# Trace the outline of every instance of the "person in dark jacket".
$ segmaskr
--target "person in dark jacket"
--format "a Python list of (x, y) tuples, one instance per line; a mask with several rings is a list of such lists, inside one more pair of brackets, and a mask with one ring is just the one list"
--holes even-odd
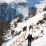
[(26, 37), (26, 41), (28, 38), (28, 46), (31, 46), (31, 41), (35, 39), (32, 37), (33, 36), (29, 34), (27, 38)]

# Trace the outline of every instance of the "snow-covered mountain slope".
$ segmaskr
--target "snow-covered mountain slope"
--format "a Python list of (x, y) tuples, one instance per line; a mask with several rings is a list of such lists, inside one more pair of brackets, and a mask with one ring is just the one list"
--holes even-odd
[[(10, 28), (5, 36), (7, 39), (5, 40), (11, 39), (7, 42), (2, 44), (2, 46), (23, 46), (23, 45), (27, 46), (27, 43), (25, 39), (29, 33), (33, 35), (31, 36), (35, 38), (36, 39), (32, 42), (32, 46), (42, 46), (46, 45), (46, 39), (45, 41), (46, 36), (45, 38), (46, 34), (46, 29), (45, 31), (46, 27), (46, 19), (43, 24), (40, 24), (40, 22), (37, 26), (37, 23), (41, 20), (43, 20), (46, 15), (45, 16), (46, 12), (46, 11), (41, 13), (40, 13), (31, 18), (30, 18), (26, 21), (21, 22), (17, 23), (16, 23), (14, 19), (10, 24), (11, 27)], [(37, 44), (37, 43), (41, 43), (42, 44)], [(18, 24), (17, 25), (17, 26), (14, 25)], [(22, 39), (23, 39), (23, 40), (22, 41)]]
[[(16, 15), (19, 15), (19, 14), (23, 15), (24, 17), (27, 17), (28, 16), (28, 13), (29, 11), (28, 11), (29, 9), (28, 8), (31, 7), (28, 5), (29, 4), (29, 2), (28, 3), (23, 1), (24, 2), (16, 0), (17, 2), (16, 4), (14, 1), (10, 3), (9, 3), (10, 1), (8, 2), (8, 6), (3, 8), (1, 7), (1, 9), (3, 9), (3, 10), (5, 9), (6, 10), (7, 9), (7, 11), (4, 11), (4, 13), (3, 13), (3, 11), (1, 10), (2, 13), (3, 13), (3, 14), (0, 15), (0, 19), (4, 19), (8, 21), (8, 20), (13, 20), (13, 21), (11, 21), (11, 23), (9, 24), (9, 29), (6, 31), (6, 34), (3, 36), (3, 39), (6, 41), (3, 43), (2, 46), (27, 46), (27, 41), (25, 39), (29, 33), (32, 34), (33, 37), (34, 37), (35, 40), (34, 41), (32, 41), (32, 46), (44, 46), (45, 45), (46, 46), (46, 39), (45, 38), (46, 38), (45, 36), (46, 36), (46, 20), (43, 19), (46, 18), (46, 11), (43, 12), (43, 8), (45, 7), (45, 4), (44, 3), (43, 4), (41, 3), (40, 8), (38, 4), (36, 6), (37, 7), (37, 14), (33, 17), (28, 19), (28, 20), (25, 21), (24, 19), (22, 22), (20, 22), (19, 23), (17, 22), (18, 19), (14, 19), (14, 18)], [(6, 13), (5, 15), (4, 13)], [(6, 15), (6, 14), (8, 14)], [(24, 39), (22, 40), (22, 39)], [(41, 42), (41, 41), (43, 41)], [(14, 16), (13, 16), (14, 15)], [(14, 19), (14, 20), (13, 20)], [(44, 22), (43, 22), (44, 21)], [(41, 41), (40, 41), (41, 40)], [(39, 43), (39, 44), (38, 44)]]
[(46, 6), (46, 0), (39, 0), (40, 4), (35, 4), (35, 5), (37, 9), (37, 13), (38, 13), (41, 12), (39, 13), (43, 12), (43, 10)]

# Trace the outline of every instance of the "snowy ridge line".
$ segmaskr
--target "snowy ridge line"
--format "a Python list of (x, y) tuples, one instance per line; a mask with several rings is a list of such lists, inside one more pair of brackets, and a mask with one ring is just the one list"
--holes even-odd
[(46, 10), (45, 12), (39, 13), (33, 17), (28, 19), (26, 23), (26, 25), (32, 25), (32, 24), (36, 25), (36, 24), (40, 19), (41, 21), (44, 17), (44, 14), (46, 14)]
[(33, 17), (31, 18), (30, 18), (25, 22), (18, 23), (18, 25), (17, 26), (21, 28), (24, 28), (22, 27), (27, 26), (27, 30), (30, 30), (28, 29), (30, 25), (35, 25), (39, 22), (38, 21), (43, 19), (44, 18), (44, 14), (46, 14), (46, 10), (45, 12), (39, 13)]

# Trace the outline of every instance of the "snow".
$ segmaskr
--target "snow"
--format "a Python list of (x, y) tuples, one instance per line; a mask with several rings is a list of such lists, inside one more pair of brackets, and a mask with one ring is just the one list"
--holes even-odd
[[(3, 44), (2, 46), (13, 46), (22, 45), (23, 46), (23, 45), (27, 46), (27, 40), (25, 40), (25, 39), (29, 33), (32, 34), (32, 37), (37, 37), (38, 35), (39, 38), (34, 40), (33, 42), (32, 40), (32, 46), (46, 46), (46, 29), (45, 25), (46, 25), (45, 23), (37, 26), (41, 29), (37, 29), (36, 30), (36, 26), (33, 27), (34, 29), (30, 29), (30, 32), (29, 30), (29, 26), (33, 24), (33, 25), (37, 25), (36, 24), (38, 21), (43, 19), (44, 17), (45, 12), (46, 13), (46, 11), (41, 13), (39, 13), (33, 17), (28, 19), (27, 21), (18, 23), (17, 27), (15, 28), (14, 26), (10, 29), (17, 31), (17, 32), (22, 31), (21, 33), (18, 37), (18, 35), (13, 37), (13, 38), (8, 41), (5, 45)], [(24, 27), (27, 26), (27, 28), (26, 32), (23, 32), (22, 30), (23, 28)], [(13, 22), (14, 24), (14, 19), (11, 23), (11, 26), (13, 24), (14, 25)], [(43, 30), (43, 33), (40, 32)], [(43, 34), (44, 32), (44, 36)], [(17, 43), (16, 41), (17, 39)], [(33, 31), (32, 32), (32, 30), (33, 30)], [(35, 31), (35, 32), (34, 33), (34, 31)], [(42, 36), (42, 37), (41, 38), (41, 36)], [(23, 40), (22, 41), (22, 39), (23, 39)], [(35, 27), (35, 28), (34, 28), (34, 27)]]
[(16, 11), (20, 11), (18, 12), (23, 15), (25, 19), (28, 15), (28, 7), (20, 7), (16, 9), (18, 10)]
[(15, 28), (11, 29), (18, 32), (23, 30), (19, 27), (15, 27), (17, 28)]
[(31, 18), (30, 18), (25, 22), (18, 23), (18, 26), (21, 28), (25, 26), (33, 25), (37, 25), (36, 24), (38, 21), (43, 19), (44, 15), (46, 12), (46, 11), (41, 13), (40, 13)]
[(46, 36), (44, 36), (36, 40), (35, 39), (33, 43), (32, 41), (32, 46), (46, 46)]
[(34, 25), (38, 22), (38, 21), (43, 19), (44, 15), (46, 12), (45, 10), (45, 12), (39, 13), (33, 17), (28, 19), (24, 24), (28, 26), (31, 25), (35, 24)]
[[(36, 23), (37, 25), (38, 21), (43, 19), (44, 18), (44, 14), (46, 14), (46, 10), (44, 13), (43, 11), (43, 7), (44, 9), (45, 5), (43, 1), (39, 4), (36, 4), (37, 10), (38, 13), (33, 17), (28, 19), (27, 21), (22, 21), (24, 22), (17, 23), (17, 27), (15, 27), (14, 22), (18, 21), (16, 20), (18, 19), (13, 19), (15, 20), (11, 21), (10, 25), (11, 23), (10, 27), (11, 25), (10, 31), (9, 29), (9, 33), (8, 31), (6, 35), (4, 35), (8, 38), (7, 39), (11, 39), (7, 42), (2, 44), (2, 46), (20, 46), (18, 45), (22, 46), (20, 45), (25, 46), (29, 45), (26, 43), (29, 41), (25, 40), (27, 37), (27, 36), (29, 33), (32, 34), (32, 37), (37, 37), (38, 35), (38, 39), (34, 39), (36, 40), (32, 41), (31, 46), (46, 46), (46, 26), (45, 28), (46, 24), (45, 23), (37, 26), (41, 29), (36, 29), (36, 25), (37, 27)], [(20, 13), (24, 15), (24, 17), (28, 16), (28, 8), (20, 7), (16, 9), (20, 12)], [(15, 2), (17, 3), (22, 2), (26, 2), (28, 0), (2, 0), (8, 3), (16, 1)], [(16, 31), (18, 32), (22, 31), (21, 32), (19, 36), (17, 35), (13, 37), (12, 38), (11, 31), (14, 30), (15, 31), (14, 34)], [(29, 32), (29, 26), (32, 25), (34, 26), (32, 30), (32, 27)], [(26, 25), (27, 27), (26, 31), (23, 31), (23, 27), (25, 27)], [(43, 33), (40, 32), (43, 30)], [(46, 2), (46, 1), (45, 0), (45, 2)], [(35, 32), (34, 33), (34, 31), (35, 31)], [(10, 37), (8, 37), (8, 36), (9, 36)], [(42, 37), (41, 38), (41, 36), (42, 36)]]
[(40, 4), (35, 4), (35, 5), (37, 9), (37, 13), (38, 13), (41, 12), (39, 13), (43, 12), (43, 8), (45, 8), (46, 2), (46, 0), (39, 0)]
[(7, 42), (7, 44), (1, 46), (9, 46), (16, 41), (16, 39), (20, 37), (24, 32), (22, 32), (20, 36), (16, 36), (11, 39), (11, 40)]
[[(38, 46), (39, 45), (39, 46), (46, 45), (46, 35), (44, 35), (44, 37), (42, 37), (36, 40), (34, 40), (34, 42), (32, 42), (32, 46)], [(17, 37), (12, 38), (13, 40), (10, 41), (5, 46), (10, 46), (10, 44), (13, 42), (13, 40), (15, 41), (17, 39)], [(36, 34), (37, 35), (38, 32), (36, 32), (34, 35)], [(24, 45), (25, 43), (22, 44)], [(40, 33), (40, 32), (39, 32)], [(46, 32), (45, 32), (46, 33)], [(18, 37), (19, 38), (19, 37)]]

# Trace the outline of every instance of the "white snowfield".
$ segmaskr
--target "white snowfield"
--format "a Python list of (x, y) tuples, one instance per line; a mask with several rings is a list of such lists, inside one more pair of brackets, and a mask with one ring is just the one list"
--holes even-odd
[[(27, 36), (30, 31), (30, 33), (32, 32), (32, 37), (34, 37), (38, 36), (38, 39), (34, 39), (36, 40), (32, 41), (31, 46), (46, 46), (46, 29), (45, 25), (46, 27), (46, 22), (43, 24), (37, 26), (41, 29), (36, 29), (35, 26), (34, 27), (34, 29), (32, 29), (31, 28), (29, 32), (29, 27), (31, 25), (37, 25), (35, 24), (39, 22), (38, 21), (43, 19), (44, 18), (44, 14), (46, 14), (46, 10), (45, 12), (40, 13), (31, 18), (30, 17), (27, 21), (20, 23), (19, 22), (17, 26), (22, 29), (23, 27), (27, 26), (27, 30), (23, 32), (23, 30), (19, 36), (17, 36), (19, 35), (15, 36), (6, 43), (1, 46), (27, 46), (27, 40), (24, 39), (27, 37)], [(42, 29), (43, 31), (41, 34)], [(19, 30), (20, 29), (16, 30), (19, 31)], [(33, 32), (31, 31), (33, 30)], [(13, 20), (13, 22), (14, 22), (14, 21)], [(11, 24), (12, 24), (12, 23), (11, 22)], [(14, 28), (13, 27), (13, 29), (14, 29)], [(35, 31), (35, 32), (34, 33), (34, 31)], [(26, 36), (26, 37), (25, 38), (25, 36)]]

